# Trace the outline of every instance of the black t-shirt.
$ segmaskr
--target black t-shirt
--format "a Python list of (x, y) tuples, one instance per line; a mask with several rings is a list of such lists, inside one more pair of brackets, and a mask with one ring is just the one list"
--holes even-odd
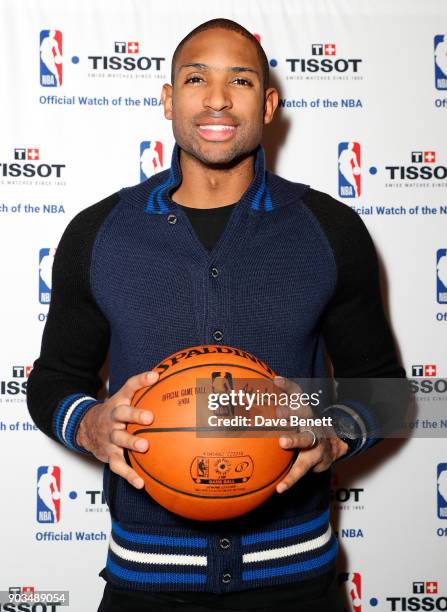
[(181, 209), (185, 211), (198, 237), (207, 249), (211, 250), (217, 242), (223, 232), (232, 211), (236, 205), (236, 204), (225, 205), (217, 208), (210, 208), (202, 209), (185, 206), (177, 204)]
[[(298, 612), (310, 610), (333, 612), (340, 610), (335, 575), (333, 571), (331, 573), (302, 582), (294, 582), (273, 587), (263, 587), (221, 595), (205, 592), (147, 592), (141, 591), (133, 592), (108, 586), (103, 600), (104, 610), (112, 612), (125, 609), (136, 612), (145, 608), (155, 610), (182, 609), (190, 610), (192, 606), (202, 606), (206, 609), (259, 610), (275, 607), (279, 610), (294, 610)], [(220, 238), (232, 211), (237, 203), (214, 208), (201, 209), (178, 205), (186, 213), (198, 237), (207, 249), (211, 250)]]

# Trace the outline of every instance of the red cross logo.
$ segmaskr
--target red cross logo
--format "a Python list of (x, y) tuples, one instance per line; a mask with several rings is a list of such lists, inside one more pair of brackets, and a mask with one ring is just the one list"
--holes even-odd
[(430, 377), (431, 376), (436, 376), (437, 372), (437, 368), (435, 364), (426, 364), (428, 365), (424, 365), (424, 376)]
[(433, 594), (437, 594), (438, 592), (438, 582), (436, 581), (427, 581), (425, 584), (425, 588), (427, 593)]
[(333, 56), (336, 55), (336, 45), (334, 44), (325, 44), (324, 47), (324, 54), (327, 55)]
[(424, 154), (424, 162), (429, 163), (434, 163), (436, 160), (436, 155), (434, 151), (425, 151)]
[(27, 149), (27, 158), (34, 161), (35, 160), (39, 160), (39, 149), (37, 148), (29, 148), (31, 149)]
[(138, 53), (139, 51), (139, 42), (129, 42), (128, 41), (127, 46), (128, 53)]

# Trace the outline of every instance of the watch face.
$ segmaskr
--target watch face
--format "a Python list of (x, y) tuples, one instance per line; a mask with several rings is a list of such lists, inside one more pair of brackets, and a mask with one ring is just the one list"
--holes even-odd
[(358, 434), (358, 428), (355, 422), (351, 417), (342, 415), (344, 416), (337, 416), (335, 423), (335, 428), (337, 435), (348, 438), (353, 440), (357, 438)]

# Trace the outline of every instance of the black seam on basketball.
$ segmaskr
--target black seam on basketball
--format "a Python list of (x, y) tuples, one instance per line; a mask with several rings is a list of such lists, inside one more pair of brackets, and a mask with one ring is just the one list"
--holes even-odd
[(167, 380), (172, 376), (178, 375), (182, 372), (193, 369), (206, 367), (211, 366), (225, 366), (230, 367), (232, 366), (236, 368), (243, 369), (260, 374), (260, 377), (264, 378), (270, 381), (273, 378), (261, 373), (257, 370), (253, 368), (247, 366), (228, 363), (206, 363), (194, 366), (190, 366), (169, 374), (163, 378), (158, 380), (153, 384), (147, 388), (145, 392), (139, 398), (134, 406), (137, 407), (140, 402), (145, 396), (147, 393), (158, 385)]
[(273, 480), (259, 488), (235, 495), (219, 496), (212, 496), (195, 494), (180, 490), (159, 480), (148, 472), (140, 463), (137, 459), (133, 451), (129, 451), (129, 453), (137, 464), (144, 472), (147, 476), (159, 484), (177, 493), (187, 496), (203, 499), (211, 499), (224, 500), (246, 496), (261, 491), (270, 486), (286, 472), (290, 467), (295, 458), (294, 454), (287, 465)]

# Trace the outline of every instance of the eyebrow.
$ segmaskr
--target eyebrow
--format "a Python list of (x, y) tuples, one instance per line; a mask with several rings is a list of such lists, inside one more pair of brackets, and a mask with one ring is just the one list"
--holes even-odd
[[(206, 64), (200, 63), (190, 63), (186, 64), (179, 65), (178, 71), (184, 68), (194, 68), (198, 70), (203, 70), (205, 71), (213, 67)], [(236, 73), (241, 73), (248, 72), (256, 74), (259, 78), (259, 72), (252, 68), (244, 66), (234, 66), (229, 68), (226, 70)]]

